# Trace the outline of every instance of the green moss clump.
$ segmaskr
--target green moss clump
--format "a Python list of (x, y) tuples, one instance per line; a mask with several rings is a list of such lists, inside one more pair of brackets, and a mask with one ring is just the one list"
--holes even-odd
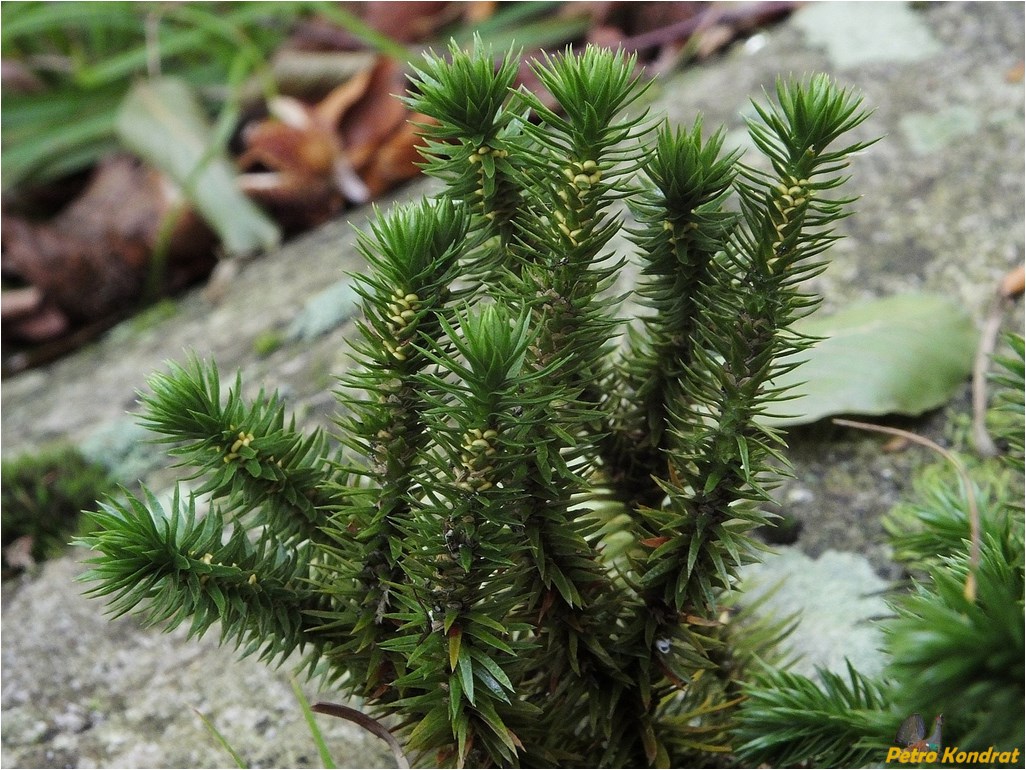
[(252, 344), (254, 353), (260, 357), (265, 358), (273, 353), (283, 345), (284, 339), (282, 335), (276, 331), (265, 331), (259, 335), (254, 339)]
[(30, 538), (30, 545), (26, 550), (33, 560), (39, 561), (55, 555), (79, 529), (79, 513), (86, 508), (94, 507), (97, 500), (110, 493), (116, 485), (103, 467), (86, 459), (75, 447), (59, 446), (37, 453), (25, 454), (2, 463), (1, 494), (3, 562), (5, 572), (25, 565), (8, 563), (8, 546), (22, 538)]

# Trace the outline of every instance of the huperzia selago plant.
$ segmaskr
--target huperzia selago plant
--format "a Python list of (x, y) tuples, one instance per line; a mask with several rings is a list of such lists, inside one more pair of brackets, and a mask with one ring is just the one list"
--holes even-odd
[[(773, 388), (783, 360), (810, 344), (792, 326), (816, 305), (801, 283), (816, 272), (850, 201), (836, 195), (848, 157), (866, 144), (837, 141), (866, 118), (858, 97), (822, 76), (778, 83), (775, 103), (759, 106), (749, 132), (764, 161), (750, 166), (723, 149), (724, 133), (656, 125), (637, 105), (645, 89), (632, 57), (591, 47), (531, 63), (559, 108), (514, 85), (515, 56), (497, 65), (481, 45), (426, 58), (414, 72), (407, 102), (423, 119), (425, 171), (446, 183), (438, 197), (380, 214), (357, 243), (371, 270), (354, 278), (363, 306), (350, 373), (341, 379), (337, 447), (322, 432), (298, 432), (277, 395), (244, 403), (238, 379), (224, 398), (215, 365), (194, 361), (153, 377), (142, 419), (204, 483), (165, 509), (152, 494), (106, 504), (96, 516), (104, 529), (82, 542), (100, 552), (87, 576), (117, 614), (139, 607), (149, 622), (187, 623), (197, 636), (219, 621), (223, 638), (273, 661), (302, 649), (311, 673), (361, 699), (366, 712), (384, 719), (417, 763), (464, 766), (693, 766), (722, 763), (744, 663), (767, 630), (740, 640), (722, 607), (740, 566), (755, 559), (750, 531), (769, 519), (760, 509), (778, 472), (781, 439), (758, 422), (785, 394)], [(638, 299), (645, 312), (624, 343), (611, 286), (628, 257), (613, 253), (609, 242), (623, 228), (642, 267)], [(631, 207), (637, 224), (624, 228), (621, 200)]]

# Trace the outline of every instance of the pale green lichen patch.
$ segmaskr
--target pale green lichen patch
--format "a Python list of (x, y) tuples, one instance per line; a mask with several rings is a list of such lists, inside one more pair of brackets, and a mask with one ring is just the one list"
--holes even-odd
[(923, 20), (922, 15), (904, 3), (833, 2), (808, 4), (795, 14), (794, 21), (803, 31), (809, 44), (823, 47), (834, 64), (839, 67), (848, 67), (873, 62), (909, 62), (920, 61), (941, 52), (941, 46)]
[(859, 554), (828, 550), (815, 560), (795, 548), (786, 548), (756, 564), (746, 567), (743, 574), (743, 594), (746, 602), (756, 602), (768, 592), (772, 591), (758, 612), (781, 618), (798, 613), (798, 624), (795, 631), (783, 643), (789, 653), (802, 656), (791, 669), (806, 676), (815, 676), (817, 667), (843, 675), (848, 660), (863, 674), (873, 676), (881, 671), (884, 660), (880, 653), (882, 637), (878, 627), (870, 622), (871, 618), (886, 615), (889, 611), (884, 598), (887, 582), (877, 575), (867, 559)]
[(290, 340), (311, 340), (340, 326), (355, 314), (357, 309), (357, 297), (350, 280), (344, 279), (333, 284), (308, 300), (303, 308), (296, 316), (286, 332), (286, 338)]
[(980, 117), (977, 111), (965, 106), (955, 105), (933, 113), (916, 112), (905, 115), (899, 120), (899, 125), (910, 148), (918, 155), (926, 155), (944, 149), (961, 138), (976, 134), (980, 127)]

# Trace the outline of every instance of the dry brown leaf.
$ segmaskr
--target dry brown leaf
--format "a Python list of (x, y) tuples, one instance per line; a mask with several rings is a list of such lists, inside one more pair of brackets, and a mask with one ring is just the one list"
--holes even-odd
[(44, 342), (58, 337), (67, 332), (71, 325), (67, 315), (47, 300), (40, 289), (34, 285), (22, 288), (4, 289), (0, 298), (0, 315), (2, 319), (5, 339), (34, 343)]
[(273, 104), (275, 116), (248, 127), (243, 134), (246, 149), (238, 162), (246, 172), (240, 180), (245, 192), (272, 210), (286, 230), (312, 226), (335, 214), (346, 200), (360, 204), (417, 175), (416, 133), (408, 124), (408, 111), (395, 96), (406, 86), (400, 64), (386, 57), (378, 57), (373, 66), (335, 88), (313, 106), (290, 98), (280, 98)]
[(343, 117), (365, 96), (378, 68), (377, 63), (374, 68), (362, 72), (332, 90), (315, 105), (310, 106), (292, 97), (277, 97), (269, 104), (272, 117), (246, 127), (242, 136), (246, 147), (238, 162), (243, 171), (261, 166), (277, 175), (254, 180), (242, 179), (243, 187), (274, 207), (295, 208), (297, 194), (304, 198), (301, 204), (332, 213), (339, 207), (325, 204), (321, 198), (336, 198), (331, 187), (352, 202), (362, 203), (369, 199), (369, 192), (356, 175), (351, 161), (344, 149), (338, 126)]
[(365, 165), (387, 137), (393, 134), (407, 120), (407, 109), (395, 96), (405, 91), (406, 85), (405, 76), (397, 61), (382, 56), (371, 71), (368, 84), (361, 97), (337, 124), (343, 145), (354, 167), (358, 169)]
[(1026, 281), (1026, 269), (1021, 265), (1006, 274), (1001, 281), (999, 289), (999, 295), (1004, 298), (1012, 298), (1023, 294)]
[(2, 305), (3, 319), (5, 323), (9, 321), (19, 321), (34, 315), (42, 305), (45, 299), (41, 291), (37, 287), (29, 286), (28, 287), (4, 290), (2, 296), (3, 300)]
[(728, 24), (716, 23), (696, 30), (694, 34), (695, 44), (695, 59), (702, 60), (708, 58), (725, 47), (737, 37), (737, 30)]
[(345, 205), (344, 196), (338, 190), (333, 180), (314, 180), (297, 175), (290, 175), (272, 171), (244, 173), (239, 177), (240, 189), (252, 199), (270, 212), (285, 233), (295, 233), (311, 228), (327, 220), (343, 209)]
[(290, 97), (277, 97), (272, 100), (271, 111), (276, 116), (248, 127), (244, 133), (245, 151), (239, 159), (237, 164), (244, 170), (259, 165), (290, 175), (330, 178), (336, 156), (341, 153), (341, 147), (333, 130), (318, 123), (312, 110)]
[(365, 202), (369, 197), (366, 190), (355, 176), (337, 129), (339, 120), (362, 98), (371, 82), (374, 70), (362, 72), (334, 89), (317, 104), (311, 107), (292, 97), (276, 97), (269, 105), (272, 117), (247, 127), (242, 134), (246, 149), (237, 163), (244, 170), (260, 165), (280, 175), (280, 186), (284, 192), (305, 184), (320, 187), (331, 184), (348, 199), (355, 202)]
[(657, 548), (670, 540), (670, 538), (665, 536), (655, 537), (641, 539), (640, 544), (652, 548)]
[(905, 437), (901, 436), (894, 436), (884, 443), (881, 447), (881, 452), (886, 454), (902, 452), (909, 447), (911, 442)]
[[(83, 194), (47, 224), (35, 224), (18, 217), (5, 217), (3, 231), (5, 275), (15, 276), (36, 289), (47, 303), (63, 312), (71, 323), (92, 321), (123, 309), (135, 302), (151, 279), (151, 258), (162, 222), (178, 203), (175, 193), (157, 172), (145, 168), (128, 156), (112, 156), (99, 165)], [(196, 217), (187, 212), (179, 218), (170, 236), (164, 280), (157, 280), (158, 289), (167, 290), (177, 289), (207, 274), (215, 261), (211, 253), (215, 242), (212, 232)]]
[(338, 123), (346, 113), (366, 95), (368, 88), (373, 86), (374, 74), (381, 65), (381, 61), (389, 61), (384, 57), (378, 57), (368, 66), (341, 84), (332, 89), (313, 109), (316, 120), (323, 125), (332, 129), (337, 129)]
[(3, 554), (4, 562), (8, 568), (16, 570), (26, 570), (31, 569), (35, 566), (36, 562), (32, 554), (34, 539), (32, 535), (23, 535), (10, 543), (4, 547)]
[(272, 62), (272, 75), (280, 93), (308, 100), (316, 100), (337, 86), (370, 69), (374, 64), (378, 54), (370, 51), (357, 51), (321, 50), (310, 51), (291, 48), (284, 48), (275, 53)]
[(419, 141), (418, 129), (412, 123), (428, 123), (432, 120), (426, 115), (416, 114), (407, 121), (403, 121), (400, 125), (371, 158), (369, 163), (359, 170), (372, 196), (375, 197), (418, 175), (421, 171), (417, 164), (423, 160), (417, 148)]
[(480, 23), (494, 15), (498, 3), (493, 0), (473, 0), (473, 1), (461, 3), (462, 11), (462, 18), (465, 23), (472, 24)]

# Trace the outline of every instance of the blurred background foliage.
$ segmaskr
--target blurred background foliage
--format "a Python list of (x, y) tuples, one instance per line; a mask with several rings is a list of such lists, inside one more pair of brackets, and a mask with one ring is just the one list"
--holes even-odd
[[(317, 19), (351, 35), (352, 40), (404, 60), (408, 55), (405, 46), (342, 5), (325, 2), (252, 2), (175, 3), (122, 1), (118, 2), (24, 2), (4, 4), (1, 34), (5, 87), (2, 94), (2, 180), (5, 193), (27, 183), (43, 183), (92, 166), (103, 154), (118, 148), (114, 127), (117, 109), (135, 79), (170, 72), (198, 88), (224, 125), (239, 117), (223, 110), (239, 102), (242, 94), (272, 96), (277, 88), (272, 65), (273, 56), (300, 24)], [(461, 16), (448, 13), (430, 37), (468, 39), (475, 30), (500, 48), (513, 42), (526, 47), (557, 45), (581, 36), (589, 24), (585, 16), (552, 15), (557, 2), (505, 3), (472, 25), (461, 25)], [(391, 13), (404, 19), (408, 5), (439, 6), (443, 3), (366, 4), (396, 6)], [(375, 19), (389, 12), (385, 9), (371, 12)], [(428, 31), (435, 23), (419, 25)]]
[(229, 93), (239, 90), (249, 77), (260, 77), (268, 90), (274, 87), (268, 71), (268, 58), (286, 37), (293, 23), (312, 11), (307, 3), (265, 3), (257, 2), (188, 4), (115, 2), (25, 3), (5, 4), (0, 35), (5, 69), (13, 69), (19, 86), (2, 90), (3, 188), (5, 192), (27, 182), (42, 183), (92, 166), (100, 156), (117, 148), (115, 129), (116, 112), (134, 79), (170, 70), (202, 90), (214, 103), (229, 103)]

